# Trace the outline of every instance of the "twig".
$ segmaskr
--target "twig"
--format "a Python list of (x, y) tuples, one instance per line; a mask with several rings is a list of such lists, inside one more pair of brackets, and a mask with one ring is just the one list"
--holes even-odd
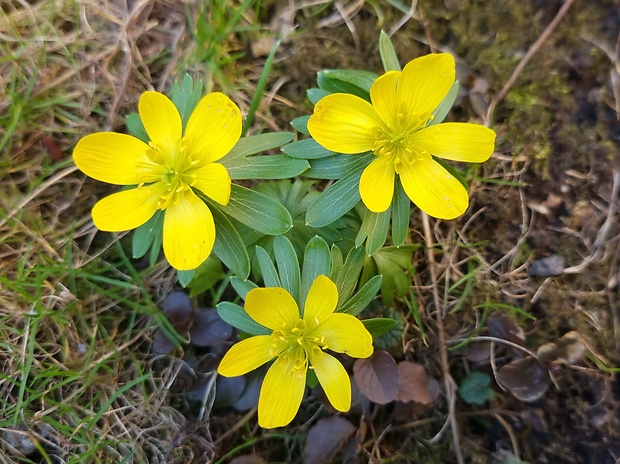
[(463, 464), (464, 462), (460, 445), (458, 426), (455, 411), (455, 386), (449, 370), (449, 362), (447, 353), (445, 332), (443, 324), (443, 311), (440, 310), (440, 300), (437, 285), (436, 263), (433, 251), (433, 243), (429, 218), (427, 214), (422, 211), (422, 218), (426, 247), (426, 254), (430, 272), (431, 280), (433, 284), (432, 289), (436, 313), (439, 343), (439, 350), (443, 381), (449, 405), (449, 412), (448, 416), (452, 433), (452, 438), (456, 460), (457, 464)]
[(529, 49), (513, 71), (509, 79), (496, 97), (491, 102), (488, 109), (485, 120), (485, 125), (489, 126), (492, 122), (493, 113), (495, 108), (506, 96), (516, 81), (527, 64), (531, 59), (539, 50), (542, 45), (548, 38), (566, 14), (575, 0), (566, 0), (554, 18), (545, 29), (539, 37)]

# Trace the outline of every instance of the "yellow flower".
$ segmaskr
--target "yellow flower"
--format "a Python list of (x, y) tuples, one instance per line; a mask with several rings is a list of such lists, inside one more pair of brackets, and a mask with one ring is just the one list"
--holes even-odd
[(345, 313), (334, 313), (338, 299), (338, 288), (328, 277), (320, 275), (314, 281), (307, 296), (302, 317), (294, 298), (283, 288), (256, 288), (247, 293), (245, 310), (257, 322), (273, 331), (271, 335), (259, 335), (244, 340), (233, 346), (222, 360), (217, 372), (226, 377), (242, 375), (261, 366), (275, 357), (275, 361), (268, 370), (261, 388), (258, 406), (258, 418), (260, 426), (267, 428), (285, 426), (293, 419), (300, 406), (305, 389), (307, 368), (313, 369), (330, 402), (335, 409), (345, 412), (349, 410), (351, 401), (351, 387), (348, 374), (340, 362), (333, 356), (325, 352), (326, 349), (358, 358), (366, 358), (373, 353), (372, 337), (361, 322), (353, 316)]
[(183, 135), (181, 116), (172, 101), (159, 92), (147, 91), (139, 99), (139, 114), (150, 140), (148, 144), (132, 136), (109, 132), (96, 133), (83, 137), (76, 146), (73, 155), (76, 165), (88, 176), (107, 183), (138, 186), (111, 195), (98, 202), (92, 210), (93, 221), (100, 230), (115, 232), (133, 229), (144, 224), (159, 210), (165, 210), (163, 230), (163, 246), (166, 257), (173, 267), (180, 270), (189, 270), (197, 267), (210, 255), (215, 239), (215, 227), (212, 213), (204, 202), (197, 196), (196, 191), (222, 205), (226, 205), (230, 199), (231, 181), (225, 166), (215, 162), (227, 154), (240, 138), (242, 122), (239, 108), (226, 96), (216, 92), (207, 95), (199, 102), (189, 119)]
[(308, 129), (313, 138), (328, 150), (348, 154), (371, 151), (377, 156), (362, 172), (359, 189), (362, 201), (371, 212), (384, 212), (390, 205), (393, 197), (395, 174), (398, 174), (406, 194), (420, 209), (437, 218), (452, 219), (462, 214), (468, 207), (468, 193), (458, 180), (448, 173), (431, 155), (450, 160), (468, 162), (482, 162), (488, 159), (494, 150), (495, 133), (485, 126), (463, 123), (445, 123), (429, 126), (434, 112), (447, 94), (455, 79), (455, 62), (451, 55), (444, 53), (424, 56), (409, 62), (402, 71), (390, 71), (376, 79), (370, 90), (372, 104), (361, 98), (348, 94), (334, 94), (326, 96), (317, 103), (308, 123)]

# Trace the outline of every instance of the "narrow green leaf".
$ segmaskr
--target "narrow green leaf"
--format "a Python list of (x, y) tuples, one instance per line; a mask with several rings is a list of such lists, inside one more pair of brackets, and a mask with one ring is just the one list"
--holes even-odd
[(409, 198), (406, 194), (400, 181), (400, 179), (396, 179), (394, 195), (392, 203), (392, 242), (397, 248), (403, 245), (406, 239), (409, 230), (410, 220), (410, 207), (411, 203)]
[(203, 82), (199, 79), (194, 86), (193, 78), (187, 73), (180, 84), (176, 82), (172, 85), (171, 99), (179, 112), (181, 117), (183, 130), (184, 130), (191, 115), (200, 100), (203, 86)]
[(282, 150), (285, 154), (293, 158), (304, 159), (316, 159), (329, 157), (334, 155), (334, 152), (328, 150), (317, 143), (313, 138), (293, 142), (283, 147)]
[(304, 252), (303, 264), (302, 268), (301, 287), (300, 306), (303, 307), (306, 297), (311, 286), (315, 280), (320, 275), (330, 276), (331, 266), (331, 256), (329, 247), (325, 240), (319, 236), (315, 236), (308, 242)]
[(391, 70), (400, 71), (401, 69), (396, 53), (391, 40), (387, 34), (382, 30), (380, 34), (379, 43), (379, 50), (383, 67), (386, 72)]
[(459, 82), (455, 81), (446, 95), (442, 101), (438, 106), (433, 113), (433, 118), (428, 124), (428, 126), (436, 125), (442, 122), (448, 114), (454, 103), (458, 94), (459, 88)]
[(369, 92), (351, 83), (336, 79), (330, 79), (326, 74), (332, 71), (326, 70), (319, 72), (317, 76), (317, 83), (320, 89), (324, 90), (330, 93), (345, 93), (355, 95), (367, 101), (370, 101)]
[(337, 181), (314, 200), (309, 206), (306, 212), (306, 224), (313, 227), (320, 227), (328, 225), (341, 217), (350, 210), (360, 201), (359, 184), (362, 172), (360, 169)]
[(292, 219), (287, 209), (276, 201), (268, 196), (235, 184), (232, 184), (230, 200), (227, 206), (221, 207), (222, 211), (242, 223), (258, 231), (268, 235), (279, 235), (288, 231), (292, 225)]
[(350, 84), (359, 88), (368, 94), (372, 85), (378, 76), (374, 73), (366, 71), (352, 70), (327, 70), (323, 72), (327, 79), (341, 81)]
[(297, 117), (290, 122), (291, 126), (297, 131), (301, 133), (306, 135), (310, 135), (307, 126), (310, 116), (308, 115), (305, 116)]
[(313, 105), (315, 105), (323, 98), (328, 95), (332, 93), (332, 92), (317, 88), (312, 88), (307, 90), (307, 94), (310, 101)]
[(251, 179), (289, 179), (300, 175), (310, 167), (309, 163), (305, 160), (292, 158), (286, 155), (267, 155), (265, 156), (255, 156), (244, 158), (236, 158), (235, 160), (229, 161), (226, 167), (232, 180)]
[(280, 280), (283, 288), (288, 291), (295, 301), (299, 302), (300, 286), (300, 270), (297, 255), (291, 243), (287, 237), (281, 235), (274, 238), (273, 250)]
[(278, 274), (271, 258), (264, 248), (256, 246), (255, 252), (257, 261), (264, 281), (265, 287), (282, 287)]
[(250, 267), (250, 260), (244, 242), (236, 229), (225, 215), (212, 202), (209, 206), (214, 218), (216, 229), (216, 238), (213, 248), (213, 252), (234, 274), (243, 279), (249, 277)]
[(193, 270), (177, 270), (177, 278), (180, 285), (184, 288), (190, 283), (195, 274), (196, 270), (192, 269)]
[(373, 338), (377, 338), (382, 336), (391, 331), (396, 326), (398, 322), (396, 320), (388, 318), (374, 318), (372, 319), (361, 320), (362, 322)]
[(131, 113), (126, 116), (125, 121), (128, 130), (130, 134), (144, 142), (147, 143), (151, 140), (150, 139), (138, 113)]
[(251, 335), (267, 335), (271, 333), (269, 329), (259, 324), (251, 318), (243, 308), (236, 304), (224, 301), (218, 304), (216, 308), (220, 317), (225, 321), (238, 329)]
[(230, 161), (240, 157), (246, 157), (277, 148), (289, 142), (294, 138), (294, 134), (290, 132), (275, 132), (271, 133), (267, 133), (246, 137), (242, 137), (228, 154), (219, 161), (221, 163), (226, 167)]
[(375, 275), (363, 285), (361, 289), (357, 292), (337, 310), (340, 312), (347, 313), (357, 317), (370, 303), (374, 299), (382, 284), (382, 276), (378, 275)]
[(240, 297), (245, 301), (246, 296), (249, 291), (255, 288), (259, 287), (251, 281), (246, 279), (241, 279), (236, 276), (230, 276), (230, 282), (232, 286)]
[(362, 170), (372, 162), (375, 157), (375, 154), (357, 155), (340, 154), (324, 158), (310, 160), (310, 169), (303, 173), (304, 177), (319, 179), (339, 179), (347, 176), (359, 170)]
[(339, 293), (339, 300), (338, 307), (342, 306), (345, 302), (349, 300), (355, 289), (359, 280), (359, 276), (363, 266), (365, 257), (365, 253), (363, 247), (352, 248), (348, 254), (344, 264), (339, 270), (338, 274), (334, 275), (334, 268), (332, 268), (332, 279), (337, 285)]
[(387, 236), (391, 211), (391, 207), (384, 212), (377, 213), (367, 210), (361, 226), (355, 241), (355, 247), (361, 246), (366, 238), (368, 238), (366, 245), (366, 253), (371, 256), (378, 252), (382, 248), (385, 243)]
[(144, 256), (145, 256), (149, 249), (153, 244), (157, 236), (163, 234), (163, 229), (164, 211), (158, 210), (146, 223), (136, 229), (135, 230), (132, 237), (132, 255), (135, 260)]

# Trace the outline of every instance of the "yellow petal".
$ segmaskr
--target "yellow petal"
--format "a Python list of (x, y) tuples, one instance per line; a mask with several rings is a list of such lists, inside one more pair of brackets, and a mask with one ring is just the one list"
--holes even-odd
[(293, 361), (288, 362), (284, 356), (280, 356), (269, 369), (266, 375), (261, 388), (258, 405), (258, 419), (260, 427), (267, 428), (281, 427), (290, 423), (299, 409), (305, 389), (306, 379), (306, 371), (293, 371)]
[(152, 185), (119, 192), (106, 197), (101, 200), (93, 207), (92, 214), (94, 223), (100, 230), (114, 232), (130, 230), (139, 227), (150, 219), (156, 211), (160, 196), (165, 192), (165, 186), (161, 183), (157, 183)]
[(175, 156), (179, 149), (182, 135), (182, 124), (180, 115), (176, 107), (170, 99), (161, 93), (152, 91), (146, 91), (141, 96), (138, 105), (140, 118), (152, 143), (169, 165), (170, 158)]
[(313, 357), (313, 367), (320, 383), (331, 405), (338, 411), (345, 412), (350, 409), (351, 401), (351, 386), (349, 377), (346, 371), (342, 365), (336, 358), (325, 352), (321, 352), (318, 356)]
[(401, 74), (399, 71), (389, 71), (376, 79), (370, 90), (370, 95), (373, 106), (375, 110), (382, 120), (390, 127), (396, 127), (395, 119), (398, 117), (397, 92), (397, 83)]
[(299, 310), (297, 304), (293, 298), (285, 289), (278, 287), (271, 287), (267, 288), (257, 288), (250, 290), (247, 294), (245, 302), (245, 310), (256, 322), (272, 330), (280, 330), (285, 326), (291, 328), (296, 324), (300, 317)]
[(227, 205), (230, 199), (231, 185), (231, 180), (227, 170), (222, 164), (216, 163), (209, 163), (189, 173), (197, 178), (192, 186), (200, 191), (210, 198), (222, 205)]
[(141, 166), (143, 171), (150, 169), (156, 171), (159, 167), (147, 157), (148, 145), (136, 138), (128, 135), (109, 132), (101, 132), (88, 135), (79, 140), (73, 152), (74, 162), (82, 172), (95, 179), (104, 182), (122, 185), (132, 185), (144, 182), (155, 182), (158, 178), (157, 173), (140, 177), (138, 173), (138, 167)]
[(193, 112), (186, 126), (185, 137), (188, 148), (188, 154), (195, 160), (200, 160), (200, 163), (211, 163), (225, 156), (234, 146), (241, 136), (242, 124), (242, 115), (236, 104), (223, 94), (218, 92), (213, 92), (202, 98)]
[(359, 358), (365, 358), (369, 356), (373, 353), (372, 337), (360, 320), (351, 315), (343, 313), (334, 313), (326, 320), (309, 334), (308, 336), (324, 337), (324, 341), (330, 350), (341, 353), (345, 353), (352, 357)]
[(338, 289), (334, 282), (324, 275), (319, 275), (315, 280), (309, 289), (304, 308), (303, 318), (306, 323), (307, 330), (311, 330), (329, 317), (335, 311), (338, 301)]
[(314, 113), (308, 121), (308, 129), (313, 138), (326, 149), (341, 153), (352, 154), (365, 152), (373, 149), (379, 128), (382, 127), (383, 123), (370, 103), (356, 96), (348, 94), (332, 94), (321, 99), (315, 106)]
[(401, 182), (406, 193), (414, 204), (431, 216), (442, 219), (452, 219), (464, 213), (468, 206), (468, 193), (461, 183), (427, 154), (423, 159), (419, 159), (411, 163), (403, 163), (401, 168), (400, 175)]
[(444, 98), (455, 80), (455, 63), (453, 57), (447, 53), (431, 54), (414, 59), (405, 66), (398, 82), (397, 96), (399, 101), (406, 106), (409, 115), (419, 115), (423, 117), (432, 113)]
[(494, 151), (495, 131), (481, 125), (465, 123), (442, 123), (419, 130), (410, 136), (410, 142), (420, 151), (424, 150), (436, 156), (450, 160), (466, 162), (485, 162)]
[(273, 358), (270, 352), (271, 347), (273, 343), (273, 337), (270, 335), (260, 335), (247, 338), (232, 346), (220, 363), (218, 370), (218, 374), (228, 377), (240, 376), (249, 372), (261, 366)]
[(361, 177), (359, 186), (361, 198), (365, 206), (372, 212), (382, 212), (388, 209), (391, 203), (394, 191), (394, 183), (395, 169), (394, 164), (390, 157), (386, 156), (379, 156), (369, 164), (364, 170)]
[(210, 255), (215, 239), (215, 227), (212, 213), (204, 202), (198, 198), (192, 190), (189, 189), (178, 194), (180, 199), (166, 208), (165, 213), (163, 232), (163, 245), (165, 256), (172, 267), (179, 270), (189, 270), (197, 268)]

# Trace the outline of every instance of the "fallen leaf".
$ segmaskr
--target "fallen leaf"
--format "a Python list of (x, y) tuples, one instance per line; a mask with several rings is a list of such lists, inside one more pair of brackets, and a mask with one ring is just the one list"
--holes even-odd
[(407, 361), (402, 361), (397, 365), (399, 377), (398, 391), (396, 395), (396, 400), (405, 402), (412, 401), (423, 404), (430, 404), (433, 400), (428, 388), (428, 377), (425, 367), (419, 364)]
[(217, 310), (208, 308), (199, 308), (193, 313), (192, 322), (192, 326), (190, 330), (190, 342), (195, 345), (201, 347), (212, 345), (216, 345), (224, 343), (229, 340), (233, 333), (233, 327), (222, 319), (218, 314)]
[(398, 391), (399, 383), (399, 372), (396, 363), (391, 355), (385, 351), (377, 350), (369, 358), (356, 360), (353, 369), (355, 382), (360, 390), (372, 401), (379, 404), (385, 404), (395, 399)]
[(336, 452), (340, 450), (347, 439), (355, 432), (356, 428), (351, 422), (340, 416), (335, 416), (322, 419), (309, 429), (303, 457), (303, 464), (323, 464), (331, 461)]
[(496, 379), (499, 384), (511, 392), (517, 399), (527, 402), (532, 402), (537, 400), (543, 396), (548, 387), (550, 380), (548, 370), (544, 368), (532, 357), (511, 361), (498, 370)]

